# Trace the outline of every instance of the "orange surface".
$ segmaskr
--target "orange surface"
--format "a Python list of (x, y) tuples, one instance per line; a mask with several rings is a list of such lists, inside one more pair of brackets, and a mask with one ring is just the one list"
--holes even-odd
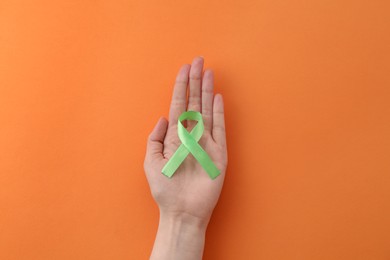
[(333, 259), (390, 260), (390, 1), (301, 1), (260, 0), (256, 1), (40, 1), (1, 1), (0, 6), (0, 259), (148, 259), (158, 223), (158, 211), (151, 197), (143, 170), (146, 137), (160, 115), (167, 116), (172, 87), (178, 69), (197, 55), (205, 56), (205, 67), (214, 69), (216, 90), (225, 96), (229, 162), (225, 186), (208, 230), (204, 259)]

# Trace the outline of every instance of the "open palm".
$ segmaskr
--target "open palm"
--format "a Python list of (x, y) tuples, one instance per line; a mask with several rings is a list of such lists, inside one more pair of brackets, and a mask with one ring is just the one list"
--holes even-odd
[[(204, 61), (202, 57), (197, 57), (193, 60), (192, 65), (186, 64), (181, 67), (176, 78), (169, 115), (169, 122), (164, 118), (160, 118), (148, 139), (144, 167), (153, 197), (161, 210), (175, 214), (183, 214), (198, 218), (203, 221), (208, 221), (219, 197), (224, 180), (227, 164), (227, 155), (223, 100), (220, 94), (214, 95), (214, 80), (213, 71), (208, 69), (202, 74)], [(197, 111), (202, 113), (205, 129), (199, 143), (222, 173), (213, 181), (197, 161), (190, 153), (171, 178), (167, 177), (160, 172), (164, 166), (181, 144), (177, 131), (178, 117), (185, 111)], [(190, 120), (187, 124), (187, 130), (191, 131), (196, 122)], [(189, 93), (187, 103), (187, 88)]]

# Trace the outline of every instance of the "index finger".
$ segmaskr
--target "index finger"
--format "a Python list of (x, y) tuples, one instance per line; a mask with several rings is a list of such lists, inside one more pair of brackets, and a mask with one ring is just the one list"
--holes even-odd
[(177, 124), (178, 116), (179, 118), (180, 114), (186, 111), (187, 103), (187, 89), (190, 67), (192, 66), (189, 64), (184, 64), (180, 69), (177, 75), (175, 83), (171, 102), (169, 116), (169, 125), (172, 126)]

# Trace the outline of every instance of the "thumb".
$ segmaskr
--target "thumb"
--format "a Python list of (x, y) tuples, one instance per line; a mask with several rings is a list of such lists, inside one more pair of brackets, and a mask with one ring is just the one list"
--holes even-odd
[(156, 159), (162, 159), (163, 157), (163, 145), (165, 137), (167, 130), (168, 122), (164, 117), (160, 117), (160, 118), (152, 131), (149, 136), (147, 142), (146, 158), (153, 160)]

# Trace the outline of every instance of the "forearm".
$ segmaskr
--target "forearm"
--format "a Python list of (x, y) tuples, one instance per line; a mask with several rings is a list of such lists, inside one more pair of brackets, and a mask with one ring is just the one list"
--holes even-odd
[(183, 260), (202, 259), (205, 239), (205, 234), (208, 221), (203, 221), (191, 216), (180, 214), (169, 214), (160, 211), (160, 216), (159, 225), (154, 245), (150, 259), (153, 260), (163, 260), (167, 259), (172, 260), (178, 259)]

